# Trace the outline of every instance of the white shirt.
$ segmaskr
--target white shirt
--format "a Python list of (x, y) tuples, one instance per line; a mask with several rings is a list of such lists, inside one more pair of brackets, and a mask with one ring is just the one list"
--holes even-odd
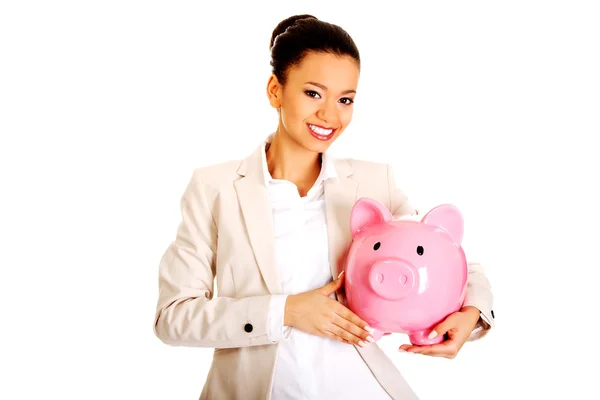
[[(361, 399), (378, 400), (390, 398), (377, 381), (355, 348), (351, 345), (327, 338), (305, 333), (299, 330), (283, 326), (284, 309), (287, 296), (319, 288), (332, 280), (329, 257), (323, 181), (337, 178), (335, 167), (328, 154), (323, 153), (321, 173), (306, 196), (301, 198), (295, 185), (289, 181), (273, 179), (268, 170), (265, 151), (262, 151), (265, 185), (269, 190), (273, 211), (276, 259), (284, 295), (272, 295), (269, 310), (270, 340), (279, 344), (275, 367), (272, 400), (310, 400), (314, 399), (341, 400)], [(264, 144), (269, 143), (273, 136), (269, 136)]]

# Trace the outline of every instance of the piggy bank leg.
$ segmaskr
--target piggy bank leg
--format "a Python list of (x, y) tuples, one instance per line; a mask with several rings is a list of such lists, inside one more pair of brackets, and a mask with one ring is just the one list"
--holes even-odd
[(410, 342), (414, 345), (429, 345), (442, 343), (444, 340), (444, 335), (439, 335), (432, 339), (429, 339), (428, 336), (431, 331), (430, 329), (426, 330), (413, 332), (409, 334), (409, 338)]

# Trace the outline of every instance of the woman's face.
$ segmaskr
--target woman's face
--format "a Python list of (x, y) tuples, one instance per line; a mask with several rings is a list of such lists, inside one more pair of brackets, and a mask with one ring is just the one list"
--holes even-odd
[(279, 133), (304, 148), (317, 153), (325, 151), (342, 133), (352, 119), (354, 98), (356, 94), (359, 76), (359, 67), (356, 61), (347, 55), (342, 57), (322, 52), (310, 52), (305, 56), (300, 64), (292, 67), (288, 70), (286, 83), (282, 86), (273, 75), (269, 81), (268, 93), (272, 107), (280, 109)]

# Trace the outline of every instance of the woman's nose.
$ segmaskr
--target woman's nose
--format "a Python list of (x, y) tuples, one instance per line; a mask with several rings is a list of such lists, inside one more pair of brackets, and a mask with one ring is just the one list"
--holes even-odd
[(317, 111), (317, 116), (324, 121), (327, 125), (327, 127), (332, 127), (332, 123), (334, 125), (337, 118), (337, 110), (334, 103), (327, 102)]

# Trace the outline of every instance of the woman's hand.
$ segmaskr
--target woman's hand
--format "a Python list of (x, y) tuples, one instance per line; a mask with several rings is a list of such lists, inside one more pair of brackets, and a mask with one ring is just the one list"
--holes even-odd
[(446, 319), (435, 327), (429, 337), (434, 338), (435, 336), (447, 334), (449, 339), (439, 344), (418, 346), (407, 344), (400, 346), (399, 350), (408, 352), (453, 359), (457, 354), (469, 337), (480, 317), (480, 312), (477, 308), (470, 306), (466, 306), (459, 311), (449, 315)]
[(307, 333), (326, 337), (346, 343), (355, 344), (362, 347), (367, 343), (363, 341), (375, 342), (368, 332), (371, 330), (363, 320), (339, 302), (328, 296), (341, 288), (344, 281), (342, 272), (337, 279), (322, 287), (308, 292), (288, 296), (285, 307), (284, 325), (293, 327)]

